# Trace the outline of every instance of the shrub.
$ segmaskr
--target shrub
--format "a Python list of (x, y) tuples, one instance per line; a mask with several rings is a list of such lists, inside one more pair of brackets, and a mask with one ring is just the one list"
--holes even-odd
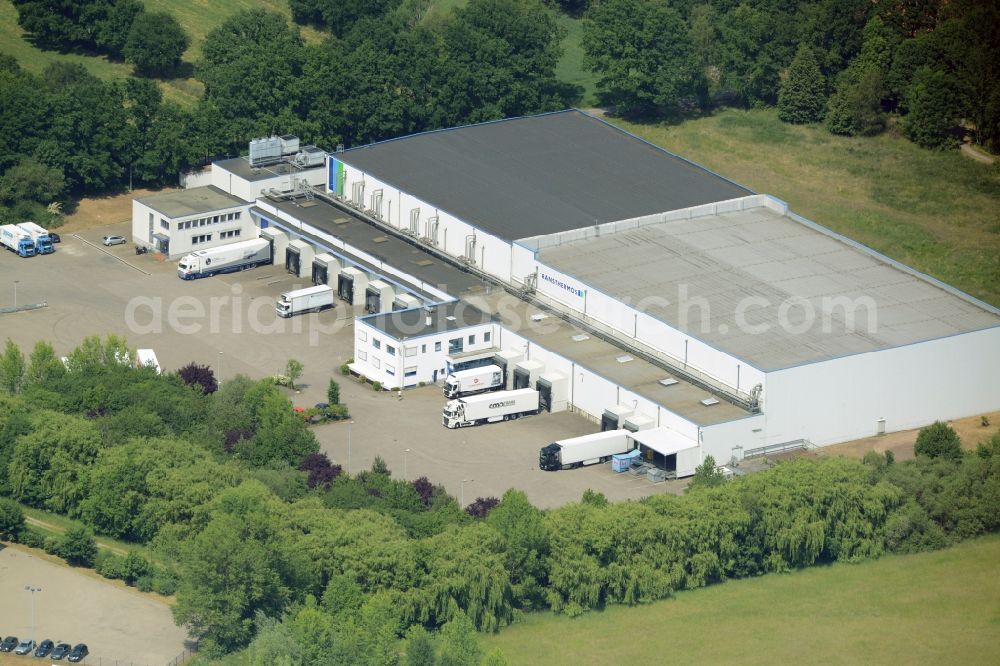
[(152, 567), (151, 563), (138, 553), (134, 551), (130, 551), (122, 562), (122, 578), (129, 584), (135, 583), (138, 579), (149, 576), (152, 571)]
[(485, 519), (489, 512), (499, 505), (500, 501), (497, 497), (482, 498), (484, 497), (479, 497), (465, 509), (466, 513), (476, 519)]
[(939, 421), (920, 429), (914, 448), (915, 455), (933, 458), (941, 457), (947, 459), (956, 460), (962, 457), (960, 438), (948, 424)]
[(335, 380), (331, 378), (328, 383), (327, 396), (327, 402), (331, 407), (340, 404), (340, 390), (339, 385)]
[(139, 578), (135, 581), (135, 586), (139, 591), (144, 592), (149, 592), (153, 591), (153, 577), (149, 575), (146, 575)]
[(306, 456), (301, 463), (299, 469), (308, 472), (307, 484), (309, 488), (314, 488), (318, 487), (328, 490), (333, 481), (342, 473), (342, 467), (339, 465), (333, 465), (325, 453), (315, 453)]
[(175, 575), (165, 571), (161, 571), (154, 575), (152, 581), (153, 591), (164, 596), (170, 596), (176, 593), (178, 586), (178, 581)]
[(112, 553), (103, 553), (97, 559), (95, 566), (95, 571), (103, 577), (114, 580), (119, 579), (125, 579), (125, 559)]
[(0, 539), (15, 541), (19, 540), (25, 526), (25, 519), (23, 511), (18, 503), (10, 499), (0, 498)]
[(197, 364), (193, 362), (180, 369), (177, 373), (185, 383), (190, 386), (199, 386), (203, 394), (207, 394), (214, 393), (219, 388), (213, 371), (210, 367)]
[(374, 381), (373, 380), (372, 385), (373, 390), (377, 392), (382, 390), (382, 385), (380, 381)]
[(332, 420), (347, 420), (350, 416), (347, 406), (342, 404), (331, 404), (327, 411), (327, 416)]
[(84, 527), (76, 526), (67, 529), (62, 538), (56, 542), (56, 554), (72, 565), (88, 567), (92, 566), (97, 556), (97, 546), (92, 532)]
[(341, 375), (346, 376), (350, 375), (350, 369), (347, 363), (345, 363), (340, 366), (340, 371)]
[(45, 535), (33, 529), (27, 527), (20, 533), (19, 542), (24, 545), (33, 548), (44, 549), (46, 539)]

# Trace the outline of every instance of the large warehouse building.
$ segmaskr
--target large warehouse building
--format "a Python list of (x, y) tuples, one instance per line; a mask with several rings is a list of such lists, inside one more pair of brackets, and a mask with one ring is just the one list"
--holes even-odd
[(354, 371), (392, 388), (442, 380), (446, 372), (493, 362), (508, 368), (508, 386), (539, 388), (546, 410), (574, 410), (608, 426), (669, 429), (722, 461), (765, 449), (832, 443), (1000, 409), (1000, 311), (790, 212), (783, 202), (748, 189), (576, 110), (431, 132), (329, 155), (325, 194), (275, 193), (258, 199), (250, 213), (290, 271), (330, 285), (364, 313), (356, 322)]

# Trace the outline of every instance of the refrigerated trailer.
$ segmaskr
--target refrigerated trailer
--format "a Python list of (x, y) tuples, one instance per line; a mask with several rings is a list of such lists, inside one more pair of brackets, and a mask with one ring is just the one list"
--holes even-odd
[(538, 393), (535, 389), (520, 389), (511, 391), (501, 391), (464, 397), (448, 401), (443, 410), (443, 425), (452, 429), (515, 419), (529, 415), (537, 414), (539, 410)]
[(264, 239), (252, 239), (194, 252), (183, 257), (178, 264), (178, 274), (180, 278), (187, 280), (211, 276), (216, 274), (236, 272), (271, 263), (271, 243)]
[(16, 225), (12, 224), (0, 226), (0, 243), (9, 250), (16, 253), (21, 257), (31, 257), (35, 255), (35, 246), (33, 241), (29, 235)]
[(31, 237), (37, 254), (48, 254), (54, 252), (54, 245), (48, 231), (36, 223), (28, 221), (16, 225)]
[(447, 398), (454, 398), (478, 394), (504, 388), (504, 374), (501, 368), (495, 365), (490, 365), (450, 373), (445, 380), (443, 392)]
[(318, 285), (281, 294), (276, 303), (275, 310), (279, 317), (288, 318), (298, 314), (309, 312), (317, 312), (334, 307), (334, 293), (331, 287), (324, 285)]
[(541, 448), (539, 454), (539, 468), (545, 471), (553, 471), (601, 463), (617, 454), (626, 453), (635, 447), (626, 430), (610, 430), (557, 441)]

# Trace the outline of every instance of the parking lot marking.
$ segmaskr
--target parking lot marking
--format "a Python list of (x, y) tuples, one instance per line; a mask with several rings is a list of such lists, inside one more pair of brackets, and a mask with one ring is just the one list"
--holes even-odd
[(77, 234), (73, 234), (73, 237), (90, 246), (95, 249), (100, 251), (116, 259), (122, 263), (148, 276), (152, 274), (136, 266), (125, 260), (113, 253), (81, 237)]

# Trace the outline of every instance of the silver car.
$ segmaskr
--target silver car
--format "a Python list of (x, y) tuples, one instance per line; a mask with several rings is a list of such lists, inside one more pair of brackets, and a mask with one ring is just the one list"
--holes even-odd
[(14, 652), (18, 655), (24, 655), (28, 654), (35, 649), (36, 644), (33, 639), (25, 639), (20, 642)]
[(107, 246), (111, 246), (121, 244), (126, 244), (127, 240), (123, 237), (118, 235), (103, 236), (103, 245)]

